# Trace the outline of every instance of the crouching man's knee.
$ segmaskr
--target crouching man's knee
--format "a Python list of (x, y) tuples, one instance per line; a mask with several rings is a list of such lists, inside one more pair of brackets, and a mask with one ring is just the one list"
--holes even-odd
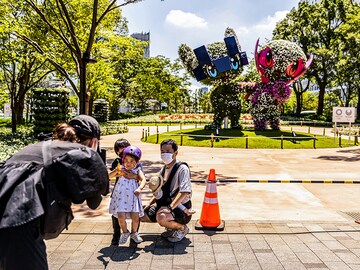
[(174, 220), (174, 219), (170, 211), (167, 207), (161, 207), (157, 213), (156, 217), (157, 223), (161, 226), (165, 227), (168, 222)]

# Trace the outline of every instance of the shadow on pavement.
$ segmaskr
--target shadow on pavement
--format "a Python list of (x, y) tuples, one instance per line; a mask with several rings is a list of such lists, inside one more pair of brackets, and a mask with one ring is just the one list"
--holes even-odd
[[(103, 263), (105, 270), (110, 261), (119, 262), (123, 262), (133, 260), (139, 257), (141, 253), (146, 253), (150, 252), (154, 255), (158, 255), (159, 256), (164, 255), (187, 254), (186, 248), (191, 245), (191, 241), (185, 237), (181, 242), (176, 243), (172, 243), (163, 238), (157, 234), (141, 234), (144, 242), (138, 245), (131, 241), (129, 246), (114, 246), (104, 247), (98, 251), (102, 254), (96, 258)], [(148, 242), (152, 242), (150, 244), (146, 245)]]
[(358, 154), (358, 155), (350, 157), (342, 156), (321, 156), (317, 157), (317, 159), (321, 159), (331, 161), (338, 161), (353, 162), (360, 161), (360, 154)]

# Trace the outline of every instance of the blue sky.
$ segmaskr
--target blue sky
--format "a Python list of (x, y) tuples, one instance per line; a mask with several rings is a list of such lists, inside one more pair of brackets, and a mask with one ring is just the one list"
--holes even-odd
[(267, 39), (271, 39), (273, 30), (277, 21), (283, 19), (287, 12), (298, 5), (299, 0), (204, 0), (145, 0), (136, 4), (131, 4), (123, 8), (123, 15), (128, 19), (129, 33), (150, 31), (150, 56), (162, 55), (173, 60), (178, 57), (177, 51), (180, 44), (185, 43), (189, 45), (193, 49), (206, 44), (223, 40), (226, 27), (230, 27), (234, 29), (237, 35), (242, 48), (246, 51), (249, 59), (253, 59), (253, 53), (256, 40), (260, 37), (260, 43), (265, 43)]

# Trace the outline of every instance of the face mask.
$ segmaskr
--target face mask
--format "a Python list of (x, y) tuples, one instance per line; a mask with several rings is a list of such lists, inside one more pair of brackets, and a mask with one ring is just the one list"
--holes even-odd
[(171, 163), (173, 160), (172, 156), (174, 155), (171, 153), (162, 153), (161, 156), (162, 161), (166, 164), (166, 165)]

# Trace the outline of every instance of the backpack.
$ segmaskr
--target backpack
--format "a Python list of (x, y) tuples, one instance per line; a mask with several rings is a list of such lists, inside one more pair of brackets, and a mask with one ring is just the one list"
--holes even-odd
[(71, 206), (71, 198), (61, 193), (56, 181), (54, 174), (54, 172), (50, 166), (52, 162), (50, 147), (51, 141), (45, 141), (42, 147), (43, 156), (44, 162), (44, 168), (43, 172), (45, 181), (43, 181), (45, 193), (45, 197), (43, 202), (44, 214), (42, 217), (41, 228), (45, 239), (47, 240), (56, 238), (64, 229), (68, 229), (68, 225), (70, 224), (74, 217), (72, 213)]

